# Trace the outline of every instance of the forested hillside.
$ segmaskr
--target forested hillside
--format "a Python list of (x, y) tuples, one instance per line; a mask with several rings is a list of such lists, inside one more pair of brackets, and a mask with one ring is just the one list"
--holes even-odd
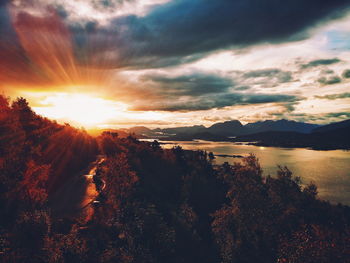
[[(30, 108), (25, 99), (20, 98), (10, 104), (6, 98), (0, 96), (0, 262), (119, 262), (123, 263), (158, 262), (204, 262), (235, 262), (239, 263), (258, 262), (350, 262), (350, 207), (332, 204), (317, 199), (317, 187), (313, 184), (302, 187), (300, 179), (293, 176), (291, 171), (284, 167), (280, 167), (275, 177), (264, 177), (258, 161), (253, 155), (245, 158), (242, 163), (216, 165), (212, 154), (201, 151), (186, 151), (178, 147), (163, 150), (158, 142), (142, 142), (131, 136), (120, 139), (117, 133), (106, 132), (94, 139), (84, 131), (65, 125), (61, 125), (36, 115)], [(99, 163), (94, 179), (99, 195), (93, 209), (93, 215), (87, 221), (82, 208), (80, 216), (74, 217), (53, 216), (50, 198), (67, 180), (80, 174), (99, 156), (104, 156), (104, 162)]]

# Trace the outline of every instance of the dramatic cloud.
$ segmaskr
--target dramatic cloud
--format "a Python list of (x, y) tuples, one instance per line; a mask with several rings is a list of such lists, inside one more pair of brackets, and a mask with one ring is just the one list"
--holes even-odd
[[(292, 104), (304, 98), (298, 96), (274, 93), (270, 93), (251, 92), (249, 86), (240, 85), (240, 79), (233, 78), (200, 72), (192, 72), (191, 74), (175, 76), (171, 76), (166, 74), (149, 74), (141, 75), (133, 87), (127, 87), (128, 91), (132, 93), (134, 101), (133, 106), (129, 109), (139, 111), (147, 111), (151, 110), (162, 111), (196, 111), (222, 108), (230, 106), (272, 103), (282, 103), (291, 110)], [(264, 75), (268, 74), (272, 70), (266, 70)], [(241, 75), (248, 74), (241, 72)]]
[[(194, 121), (237, 118), (244, 120), (275, 118), (301, 119), (314, 121), (325, 120), (330, 112), (342, 113), (350, 111), (347, 99), (350, 75), (349, 16), (350, 1), (346, 0), (287, 0), (283, 1), (269, 0), (97, 0), (23, 0), (7, 1), (0, 1), (0, 88), (6, 92), (31, 98), (37, 107), (46, 96), (53, 96), (55, 92), (69, 94), (75, 93), (101, 97), (125, 105), (125, 122), (129, 122), (141, 115), (151, 121), (163, 122), (163, 116), (154, 121), (155, 115), (167, 116), (167, 123), (173, 123), (173, 118), (190, 124)], [(330, 120), (341, 119), (347, 114), (329, 116)], [(122, 117), (116, 113), (115, 123)]]
[(262, 85), (266, 87), (272, 87), (282, 83), (286, 83), (291, 81), (293, 80), (292, 73), (292, 72), (283, 71), (279, 69), (264, 69), (260, 70), (256, 70), (243, 73), (242, 78), (244, 80), (250, 80), (250, 85), (251, 84), (258, 84)]
[(328, 77), (322, 77), (318, 79), (318, 82), (324, 85), (330, 85), (337, 84), (341, 82), (341, 78), (337, 76), (332, 76)]
[(244, 77), (249, 78), (269, 77), (275, 77), (281, 82), (288, 82), (292, 79), (291, 74), (291, 72), (284, 72), (278, 69), (264, 69), (262, 70), (257, 70), (248, 72), (244, 74)]
[(312, 61), (306, 64), (302, 64), (301, 67), (302, 68), (310, 68), (324, 65), (328, 65), (335, 64), (341, 62), (341, 60), (337, 58), (334, 58), (330, 59), (321, 59)]
[(234, 85), (231, 79), (221, 77), (214, 75), (209, 75), (198, 73), (197, 74), (185, 75), (180, 76), (172, 78), (167, 76), (161, 75), (145, 75), (140, 78), (141, 83), (139, 84), (142, 85), (151, 86), (152, 90), (158, 92), (156, 93), (162, 94), (182, 96), (186, 95), (191, 96), (195, 96), (207, 94), (212, 93), (220, 93), (225, 92)]
[(251, 87), (249, 86), (241, 86), (237, 87), (232, 88), (237, 91), (243, 91), (251, 89)]
[(344, 70), (342, 74), (343, 77), (346, 78), (350, 78), (350, 70), (348, 69), (346, 70)]
[(270, 103), (279, 103), (292, 102), (300, 100), (301, 98), (294, 96), (289, 95), (273, 94), (262, 94), (230, 93), (220, 95), (192, 97), (188, 98), (179, 99), (175, 101), (170, 99), (159, 102), (156, 101), (151, 103), (144, 103), (140, 105), (135, 105), (131, 110), (146, 111), (152, 110), (159, 111), (196, 111), (214, 109), (218, 109), (230, 106), (245, 105), (250, 105)]
[(316, 98), (321, 99), (335, 100), (338, 99), (350, 98), (350, 93), (348, 92), (344, 93), (338, 94), (330, 94), (322, 96), (315, 96)]
[[(99, 28), (100, 40), (96, 40), (93, 45), (101, 46), (101, 50), (108, 50), (114, 52), (115, 66), (130, 65), (142, 67), (169, 65), (190, 61), (194, 56), (198, 57), (212, 51), (234, 46), (239, 47), (266, 42), (281, 42), (301, 39), (306, 37), (305, 30), (319, 22), (339, 17), (344, 14), (349, 3), (345, 0), (337, 0), (327, 1), (311, 0), (307, 1), (297, 0), (278, 1), (268, 0), (262, 4), (257, 0), (248, 1), (244, 0), (231, 1), (227, 0), (220, 1), (202, 0), (176, 0), (155, 8), (148, 14), (142, 17), (134, 16), (127, 16), (116, 18), (107, 26)], [(113, 44), (108, 47), (103, 39), (112, 33), (114, 37)], [(75, 37), (78, 39), (87, 32), (75, 30)], [(97, 57), (103, 55), (97, 53)]]

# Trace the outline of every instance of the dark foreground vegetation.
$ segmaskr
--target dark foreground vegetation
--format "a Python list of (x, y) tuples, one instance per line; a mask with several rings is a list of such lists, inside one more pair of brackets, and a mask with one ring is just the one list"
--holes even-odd
[[(200, 151), (185, 151), (178, 147), (168, 150), (162, 149), (158, 143), (141, 142), (132, 137), (120, 138), (116, 133), (106, 132), (96, 139), (81, 131), (66, 125), (62, 126), (34, 114), (24, 99), (18, 99), (10, 105), (5, 98), (0, 97), (0, 262), (136, 262), (183, 262), (196, 263), (235, 262), (239, 263), (274, 262), (308, 263), (315, 262), (350, 262), (350, 207), (332, 204), (317, 199), (317, 187), (312, 184), (302, 187), (299, 179), (294, 177), (287, 168), (280, 168), (274, 177), (264, 177), (256, 157), (251, 156), (232, 166), (227, 163), (219, 166), (215, 165), (212, 154)], [(50, 205), (50, 197), (68, 179), (77, 175), (96, 159), (98, 154), (103, 154), (106, 160), (99, 165), (95, 180), (100, 193), (98, 198), (101, 202), (95, 206), (93, 216), (87, 222), (82, 209), (80, 217), (64, 218), (53, 214)], [(100, 181), (105, 181), (106, 188), (100, 187)]]

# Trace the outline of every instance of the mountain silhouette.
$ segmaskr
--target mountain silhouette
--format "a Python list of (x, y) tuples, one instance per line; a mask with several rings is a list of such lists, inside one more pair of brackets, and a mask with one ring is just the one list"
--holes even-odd
[(275, 121), (271, 120), (261, 121), (253, 123), (249, 123), (244, 126), (244, 133), (247, 134), (262, 132), (269, 131), (288, 131), (304, 133), (309, 133), (320, 126), (316, 124), (312, 124), (282, 119), (283, 120), (279, 120)]
[(190, 141), (196, 139), (215, 141), (224, 141), (247, 142), (258, 145), (282, 147), (310, 147), (316, 149), (350, 149), (350, 143), (348, 134), (350, 134), (350, 120), (333, 123), (321, 126), (322, 125), (313, 124), (282, 119), (283, 120), (272, 120), (260, 121), (244, 125), (238, 120), (233, 120), (222, 122), (218, 122), (207, 128), (201, 125), (160, 129), (150, 129), (146, 127), (139, 126), (128, 129), (122, 129), (123, 138), (127, 133), (134, 134), (138, 138), (147, 139), (147, 138), (164, 140), (185, 141)]
[(315, 149), (322, 149), (326, 150), (337, 149), (350, 149), (350, 120), (344, 121), (330, 124), (316, 129), (311, 133), (306, 134), (306, 133), (295, 132), (285, 131), (271, 131), (251, 134), (238, 136), (234, 140), (238, 142), (249, 142), (256, 145), (266, 146), (289, 147), (309, 147)]
[(167, 128), (163, 129), (159, 128), (153, 130), (146, 127), (141, 126), (137, 126), (132, 128), (127, 129), (123, 129), (124, 131), (138, 135), (151, 136), (172, 136), (170, 137), (178, 136), (182, 136), (191, 137), (190, 135), (198, 134), (203, 133), (229, 137), (241, 135), (251, 134), (269, 131), (287, 131), (305, 133), (310, 133), (321, 125), (286, 120), (282, 119), (283, 120), (270, 120), (262, 121), (251, 123), (244, 125), (238, 120), (233, 120), (222, 122), (218, 122), (207, 128), (202, 125), (198, 125), (181, 127)]
[(218, 135), (225, 136), (235, 136), (243, 133), (244, 129), (243, 130), (243, 126), (240, 121), (236, 120), (232, 120), (230, 121), (223, 122), (221, 123), (217, 123), (213, 125), (206, 129), (208, 131), (207, 132)]
[(350, 127), (350, 119), (348, 120), (343, 121), (339, 122), (336, 122), (326, 125), (319, 127), (314, 129), (313, 132), (325, 132), (334, 130), (343, 128), (347, 128)]

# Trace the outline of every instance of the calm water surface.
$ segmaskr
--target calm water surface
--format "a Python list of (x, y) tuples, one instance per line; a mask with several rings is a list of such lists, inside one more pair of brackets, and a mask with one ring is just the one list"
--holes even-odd
[[(276, 175), (277, 165), (287, 166), (292, 171), (295, 176), (300, 176), (304, 185), (314, 181), (318, 187), (319, 197), (326, 200), (336, 203), (340, 202), (344, 204), (350, 205), (350, 152), (341, 150), (323, 151), (318, 151), (314, 150), (297, 148), (293, 149), (288, 148), (266, 147), (261, 147), (250, 145), (238, 145), (228, 142), (190, 141), (192, 142), (164, 142), (163, 148), (170, 148), (175, 145), (179, 145), (185, 149), (192, 150), (204, 150), (213, 152), (214, 154), (243, 155), (245, 156), (251, 153), (255, 154), (259, 159), (265, 175)], [(241, 158), (223, 157), (216, 157), (216, 163), (230, 162), (229, 163), (239, 162)]]

